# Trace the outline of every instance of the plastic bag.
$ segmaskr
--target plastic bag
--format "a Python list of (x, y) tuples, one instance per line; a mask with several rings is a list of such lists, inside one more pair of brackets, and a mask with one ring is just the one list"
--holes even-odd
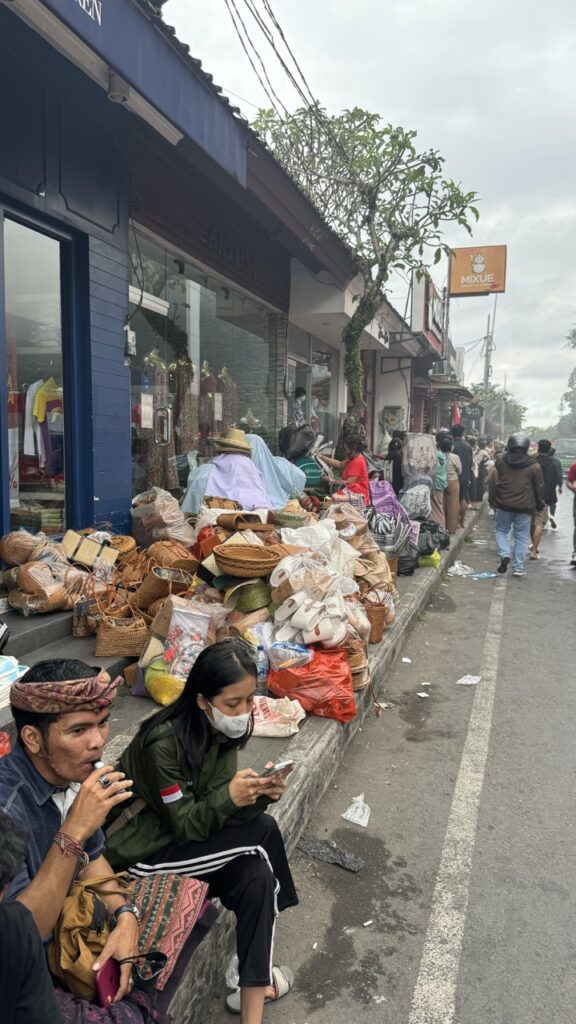
[(354, 694), (352, 688), (352, 677), (346, 650), (338, 649), (327, 651), (316, 650), (311, 664), (301, 667), (269, 672), (268, 687), (271, 692), (280, 697), (288, 696), (299, 701), (306, 712), (321, 717), (331, 718), (344, 723), (351, 721), (357, 715)]
[(367, 827), (369, 820), (371, 811), (369, 806), (364, 802), (364, 792), (358, 796), (352, 799), (352, 803), (348, 808), (341, 816), (346, 820), (363, 827)]
[(278, 642), (271, 644), (268, 650), (268, 655), (272, 671), (280, 671), (285, 668), (300, 667), (309, 664), (312, 659), (312, 652), (306, 647), (296, 644), (288, 642)]
[(404, 476), (424, 474), (431, 477), (435, 476), (438, 470), (438, 463), (436, 443), (434, 435), (418, 433), (410, 433), (403, 449), (402, 471)]
[(187, 521), (176, 499), (168, 491), (154, 487), (134, 498), (131, 510), (133, 533), (138, 545), (142, 547), (147, 547), (155, 541), (169, 539), (179, 541), (190, 548), (194, 542), (195, 536), (194, 531)]
[(210, 614), (197, 608), (188, 609), (177, 607), (173, 611), (169, 629), (166, 638), (163, 659), (169, 673), (181, 679), (186, 679), (198, 656), (207, 644), (208, 635), (212, 620)]
[(295, 460), (306, 454), (313, 445), (316, 440), (316, 434), (310, 425), (305, 425), (298, 427), (292, 424), (280, 429), (278, 440), (279, 447), (281, 452), (284, 457), (291, 461)]
[(325, 555), (338, 575), (351, 576), (353, 574), (357, 553), (352, 547), (338, 536), (336, 524), (333, 520), (324, 520), (313, 525), (296, 529), (284, 528), (281, 532), (283, 544), (298, 546), (306, 546), (314, 552), (319, 552)]
[(431, 492), (429, 487), (425, 484), (416, 484), (403, 492), (400, 501), (411, 519), (427, 519), (431, 513)]
[(290, 700), (289, 698), (275, 699), (266, 696), (256, 695), (254, 705), (254, 736), (267, 737), (289, 737), (297, 733), (299, 724), (306, 716), (304, 709), (298, 700)]
[(447, 569), (447, 574), (451, 576), (465, 577), (473, 575), (474, 570), (460, 561), (455, 561), (451, 567)]

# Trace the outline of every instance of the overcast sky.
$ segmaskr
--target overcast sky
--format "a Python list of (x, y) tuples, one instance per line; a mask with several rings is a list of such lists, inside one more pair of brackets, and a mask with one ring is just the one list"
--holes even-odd
[[(446, 237), (451, 245), (508, 244), (508, 290), (498, 298), (492, 380), (507, 385), (517, 399), (528, 407), (528, 423), (545, 425), (557, 419), (559, 403), (576, 356), (562, 348), (567, 330), (576, 323), (576, 2), (570, 0), (384, 0), (271, 0), (271, 5), (305, 73), (313, 92), (333, 112), (356, 105), (379, 112), (384, 119), (418, 131), (421, 147), (435, 146), (446, 158), (447, 175), (479, 193), (481, 217), (472, 242), (464, 232)], [(269, 105), (234, 33), (224, 0), (168, 0), (163, 15), (215, 79), (251, 119), (257, 105)], [(466, 345), (484, 334), (494, 298), (452, 299), (451, 322), (454, 345)], [(282, 71), (273, 79), (286, 106), (295, 108), (297, 99)], [(481, 380), (482, 362), (471, 354), (465, 367), (467, 382)], [(275, 60), (260, 36), (261, 52), (272, 71)], [(394, 294), (391, 301), (403, 312), (403, 295)], [(435, 274), (436, 284), (443, 286), (446, 268)], [(237, 7), (247, 13), (243, 0), (236, 0)]]

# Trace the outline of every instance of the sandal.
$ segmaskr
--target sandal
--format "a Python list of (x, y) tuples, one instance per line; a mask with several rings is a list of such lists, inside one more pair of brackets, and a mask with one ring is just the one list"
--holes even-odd
[[(288, 967), (283, 965), (281, 966), (274, 966), (272, 970), (272, 978), (276, 991), (276, 995), (272, 997), (268, 996), (265, 999), (265, 1004), (274, 1002), (286, 995), (290, 992), (294, 984), (294, 972)], [(226, 1007), (231, 1013), (240, 1014), (241, 1010), (240, 1005), (240, 989), (239, 988), (227, 997), (225, 1003)]]

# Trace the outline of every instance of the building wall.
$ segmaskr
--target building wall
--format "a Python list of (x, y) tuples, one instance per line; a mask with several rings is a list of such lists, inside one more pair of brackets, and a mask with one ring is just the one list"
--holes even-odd
[(376, 380), (375, 423), (375, 431), (374, 440), (376, 451), (380, 451), (383, 444), (383, 426), (385, 410), (398, 409), (402, 411), (402, 424), (398, 429), (409, 430), (411, 407), (412, 368), (412, 361), (409, 357), (397, 358), (377, 355)]

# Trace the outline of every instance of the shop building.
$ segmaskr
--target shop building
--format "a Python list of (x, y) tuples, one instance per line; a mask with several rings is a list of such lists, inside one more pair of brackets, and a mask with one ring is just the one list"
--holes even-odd
[[(291, 259), (297, 260), (313, 278), (326, 272), (341, 290), (353, 274), (347, 251), (162, 19), (153, 0), (109, 0), (87, 5), (68, 0), (16, 0), (0, 6), (0, 467), (2, 478), (2, 529), (22, 526), (57, 533), (68, 527), (109, 521), (116, 530), (127, 528), (132, 495), (153, 484), (175, 489), (185, 481), (190, 446), (209, 456), (212, 438), (232, 422), (261, 434), (274, 450), (279, 427), (287, 420), (293, 389), (288, 364)], [(341, 359), (318, 346), (309, 350), (318, 404), (325, 395), (334, 418), (342, 402)]]

